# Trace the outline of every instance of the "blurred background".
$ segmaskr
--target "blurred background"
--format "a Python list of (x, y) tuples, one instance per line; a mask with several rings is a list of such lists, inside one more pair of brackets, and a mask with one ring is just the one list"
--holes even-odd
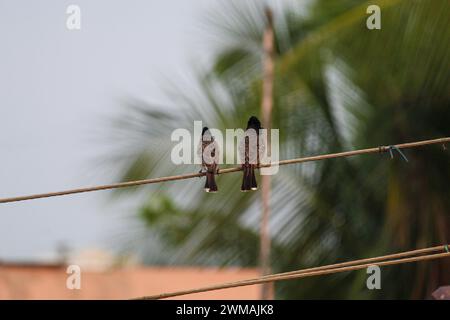
[[(66, 29), (66, 9), (70, 2), (0, 0), (0, 147), (0, 197), (4, 197), (199, 171), (194, 165), (175, 166), (170, 162), (171, 132), (177, 128), (193, 129), (193, 120), (201, 120), (210, 127), (219, 129), (245, 127), (249, 115), (260, 115), (262, 90), (263, 33), (266, 24), (265, 7), (272, 9), (275, 35), (275, 62), (272, 128), (280, 128), (280, 159), (287, 159), (310, 155), (449, 136), (450, 104), (450, 4), (447, 0), (335, 1), (319, 0), (299, 1), (129, 1), (76, 1), (81, 10), (81, 30)], [(125, 298), (130, 296), (258, 276), (261, 209), (261, 192), (239, 193), (241, 174), (218, 176), (219, 194), (205, 194), (202, 180), (194, 179), (118, 190), (0, 205), (0, 298)], [(386, 154), (352, 157), (284, 167), (272, 179), (270, 230), (272, 272), (281, 272), (448, 243), (450, 234), (450, 181), (449, 151), (437, 145), (405, 151), (410, 162)], [(366, 289), (366, 270), (276, 283), (273, 297), (280, 299), (304, 299), (323, 298), (356, 299), (428, 298), (435, 289), (450, 282), (449, 260), (442, 260), (382, 268), (382, 290)], [(77, 263), (94, 274), (90, 285), (101, 289), (91, 295), (85, 293), (50, 292), (52, 287), (65, 286), (64, 264)], [(366, 29), (366, 8), (374, 3), (381, 8), (381, 30)], [(233, 298), (259, 298), (259, 288), (253, 287), (229, 294)], [(120, 280), (131, 289), (115, 296), (109, 283)], [(174, 279), (173, 271), (188, 282), (165, 281), (151, 288), (157, 278)], [(21, 283), (25, 279), (40, 279), (34, 286)], [(200, 271), (213, 274), (212, 278), (198, 276)]]

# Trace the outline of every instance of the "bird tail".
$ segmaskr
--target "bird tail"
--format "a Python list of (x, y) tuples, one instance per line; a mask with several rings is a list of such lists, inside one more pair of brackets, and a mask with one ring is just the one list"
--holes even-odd
[(244, 165), (243, 170), (243, 179), (241, 187), (241, 191), (245, 192), (251, 190), (257, 190), (257, 184), (255, 175), (254, 170), (254, 166), (252, 165)]
[(218, 190), (217, 185), (215, 181), (215, 176), (213, 172), (209, 172), (209, 170), (206, 174), (205, 191), (208, 192), (212, 192), (210, 193), (217, 192)]
[(257, 190), (258, 188), (255, 175), (254, 168), (255, 168), (252, 164), (251, 166), (251, 190)]

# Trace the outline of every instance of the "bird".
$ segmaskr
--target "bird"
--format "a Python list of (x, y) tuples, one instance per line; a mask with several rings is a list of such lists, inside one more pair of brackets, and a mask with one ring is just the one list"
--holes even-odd
[(241, 187), (241, 192), (246, 192), (252, 190), (256, 190), (258, 188), (254, 171), (260, 164), (260, 160), (265, 152), (265, 142), (260, 136), (260, 129), (262, 129), (261, 124), (257, 117), (251, 116), (248, 121), (245, 134), (239, 145), (239, 153), (242, 164), (243, 172), (243, 179)]
[(203, 127), (202, 131), (202, 135), (198, 146), (197, 153), (201, 160), (201, 168), (200, 173), (202, 173), (204, 169), (206, 173), (206, 179), (204, 188), (206, 192), (214, 193), (218, 191), (217, 185), (215, 181), (215, 174), (217, 174), (219, 170), (218, 163), (219, 165), (219, 146), (212, 135), (208, 127)]

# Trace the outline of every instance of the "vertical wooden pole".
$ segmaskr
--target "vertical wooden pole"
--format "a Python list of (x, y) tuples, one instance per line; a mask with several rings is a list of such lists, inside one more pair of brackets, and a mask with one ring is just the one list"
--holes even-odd
[[(261, 106), (262, 120), (263, 127), (268, 130), (267, 143), (268, 151), (270, 155), (270, 131), (272, 118), (273, 96), (274, 66), (274, 41), (273, 18), (271, 10), (266, 8), (266, 26), (263, 37), (263, 48), (264, 52), (263, 59), (263, 75), (262, 102)], [(270, 208), (271, 186), (271, 180), (269, 175), (261, 175), (262, 189), (262, 216), (260, 230), (260, 266), (262, 275), (271, 274), (270, 254), (271, 248), (271, 240), (269, 228)], [(261, 288), (261, 299), (266, 300), (270, 300), (274, 298), (274, 283), (264, 283)]]

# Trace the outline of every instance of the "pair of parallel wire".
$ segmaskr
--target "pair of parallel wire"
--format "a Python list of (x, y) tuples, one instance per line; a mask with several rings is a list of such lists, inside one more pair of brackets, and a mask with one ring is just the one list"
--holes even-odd
[(381, 267), (385, 266), (409, 263), (450, 257), (449, 245), (441, 245), (439, 246), (431, 247), (376, 257), (350, 261), (312, 268), (304, 269), (281, 273), (268, 275), (257, 278), (249, 279), (190, 289), (135, 298), (137, 300), (150, 300), (163, 299), (192, 294), (225, 289), (254, 285), (285, 280), (290, 280), (338, 273), (358, 270), (367, 268), (371, 266), (376, 266)]

